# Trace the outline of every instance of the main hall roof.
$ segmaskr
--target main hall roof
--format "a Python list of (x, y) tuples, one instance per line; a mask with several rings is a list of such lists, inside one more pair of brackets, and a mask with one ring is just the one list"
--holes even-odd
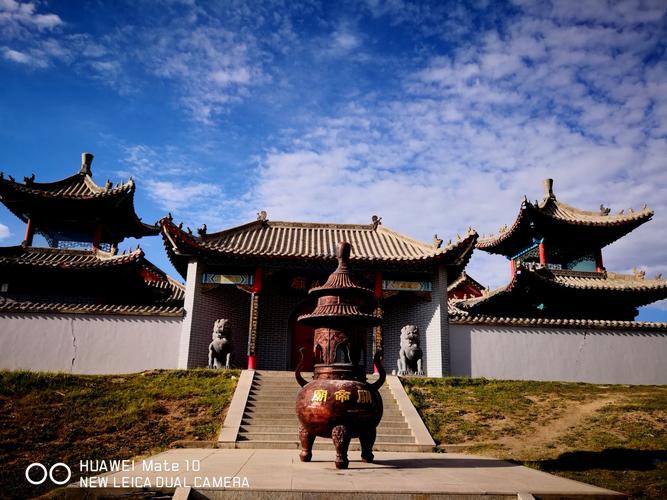
[(165, 245), (170, 258), (179, 272), (185, 272), (180, 256), (200, 254), (222, 258), (237, 259), (272, 260), (279, 259), (317, 261), (335, 261), (335, 246), (343, 240), (352, 244), (351, 262), (364, 263), (430, 263), (439, 262), (463, 268), (469, 259), (477, 239), (477, 233), (471, 229), (463, 237), (440, 248), (436, 245), (422, 242), (396, 232), (381, 225), (364, 225), (313, 223), (260, 220), (219, 232), (195, 236), (180, 229), (167, 217), (160, 221)]

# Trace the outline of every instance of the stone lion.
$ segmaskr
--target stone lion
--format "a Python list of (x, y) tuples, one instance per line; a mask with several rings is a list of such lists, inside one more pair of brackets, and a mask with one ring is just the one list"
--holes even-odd
[(212, 341), (209, 346), (208, 368), (222, 368), (229, 369), (231, 365), (232, 342), (231, 335), (231, 327), (228, 319), (220, 319), (215, 321), (212, 336)]
[(400, 342), (400, 348), (399, 357), (397, 361), (398, 369), (398, 375), (424, 375), (422, 367), (422, 351), (419, 346), (419, 330), (417, 326), (413, 325), (406, 325), (401, 329)]

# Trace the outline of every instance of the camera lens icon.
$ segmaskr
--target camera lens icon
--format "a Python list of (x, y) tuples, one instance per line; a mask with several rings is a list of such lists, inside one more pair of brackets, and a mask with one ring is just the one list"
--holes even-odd
[[(36, 485), (42, 485), (48, 478), (56, 485), (65, 485), (71, 478), (71, 468), (66, 464), (61, 462), (53, 464), (48, 470), (43, 464), (35, 462), (31, 464), (26, 468), (25, 473), (26, 480), (31, 484)], [(58, 480), (54, 477), (54, 473), (59, 466), (67, 471), (67, 477), (63, 480)], [(31, 478), (30, 473), (32, 469), (37, 469), (41, 470), (41, 477), (38, 481)]]

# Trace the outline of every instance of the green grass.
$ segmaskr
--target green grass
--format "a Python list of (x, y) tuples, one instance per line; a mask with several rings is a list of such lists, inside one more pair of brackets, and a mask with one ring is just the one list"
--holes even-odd
[(403, 381), (406, 390), (438, 444), (465, 444), (468, 452), (497, 456), (558, 475), (623, 492), (637, 498), (667, 498), (667, 386), (631, 386), (521, 381), (501, 381), (459, 378), (429, 379), (410, 378)]
[(2, 495), (19, 498), (31, 497), (45, 492), (50, 486), (39, 487), (30, 485), (24, 478), (25, 467), (32, 462), (51, 464), (60, 461), (71, 465), (74, 479), (78, 477), (76, 465), (81, 459), (99, 460), (126, 459), (162, 449), (181, 439), (211, 440), (222, 423), (223, 414), (231, 399), (239, 372), (218, 370), (171, 370), (116, 376), (90, 376), (44, 373), (0, 371), (0, 485)]

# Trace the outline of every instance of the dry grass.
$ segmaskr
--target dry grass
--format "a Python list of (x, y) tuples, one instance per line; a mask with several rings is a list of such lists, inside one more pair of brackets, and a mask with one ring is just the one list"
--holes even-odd
[[(166, 448), (170, 443), (181, 439), (206, 440), (214, 437), (235, 388), (238, 371), (191, 370), (154, 371), (122, 376), (91, 376), (22, 372), (0, 372), (0, 482), (0, 497), (27, 498), (46, 492), (50, 486), (39, 487), (30, 485), (24, 478), (25, 467), (32, 462), (41, 462), (47, 465), (63, 461), (71, 466), (84, 459), (99, 460), (125, 459)], [(73, 480), (78, 477), (77, 468), (72, 466)]]
[(491, 455), (512, 460), (558, 475), (623, 492), (637, 498), (667, 498), (667, 386), (608, 386), (589, 384), (449, 378), (445, 379), (404, 379), (405, 387), (438, 444), (466, 444), (468, 452)]

